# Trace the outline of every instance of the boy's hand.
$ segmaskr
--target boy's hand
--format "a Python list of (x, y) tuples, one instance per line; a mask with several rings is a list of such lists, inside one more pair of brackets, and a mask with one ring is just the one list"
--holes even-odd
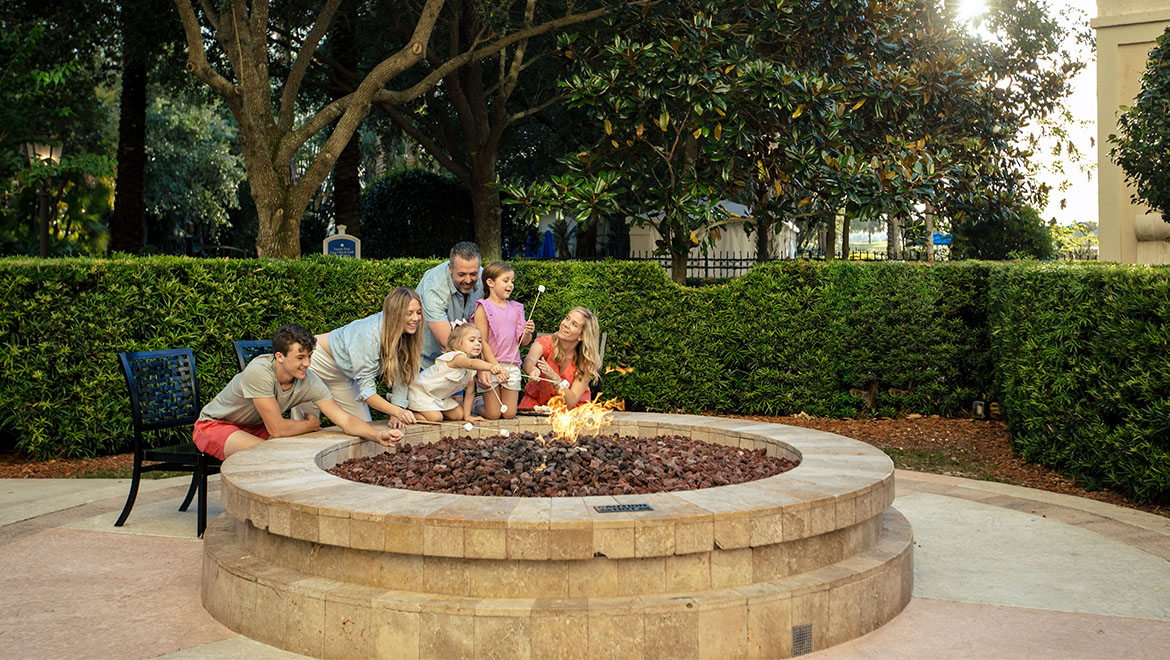
[(320, 429), (320, 417), (315, 414), (309, 413), (304, 416), (304, 421), (309, 422), (311, 426), (309, 430), (313, 431)]
[(392, 446), (404, 436), (403, 431), (396, 429), (386, 429), (379, 431), (376, 441), (383, 446)]

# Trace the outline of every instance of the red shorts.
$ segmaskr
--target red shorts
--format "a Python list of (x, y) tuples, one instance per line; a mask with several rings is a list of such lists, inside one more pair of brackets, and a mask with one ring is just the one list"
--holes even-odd
[(259, 438), (266, 440), (271, 436), (264, 425), (243, 425), (221, 420), (200, 420), (195, 423), (193, 433), (193, 441), (199, 450), (223, 460), (225, 456), (225, 447), (226, 441), (231, 434), (237, 431), (244, 431)]

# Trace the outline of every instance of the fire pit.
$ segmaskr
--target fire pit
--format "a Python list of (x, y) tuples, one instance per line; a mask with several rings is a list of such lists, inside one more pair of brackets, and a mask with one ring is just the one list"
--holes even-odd
[[(800, 462), (798, 468), (742, 484), (663, 493), (602, 496), (530, 497), (475, 496), (397, 489), (343, 480), (324, 471), (349, 459), (381, 454), (383, 447), (331, 431), (263, 443), (224, 462), (221, 494), (226, 511), (206, 532), (202, 599), (208, 612), (231, 629), (268, 644), (316, 657), (470, 658), (623, 657), (791, 657), (843, 642), (875, 629), (902, 611), (913, 587), (910, 524), (893, 508), (893, 465), (885, 455), (868, 445), (825, 432), (742, 420), (676, 415), (615, 413), (608, 433), (644, 438), (678, 435)], [(482, 438), (499, 435), (501, 425), (516, 433), (550, 433), (545, 418), (523, 418), (504, 423), (482, 423), (468, 434), (458, 427), (413, 426), (404, 442), (432, 443), (449, 434)]]

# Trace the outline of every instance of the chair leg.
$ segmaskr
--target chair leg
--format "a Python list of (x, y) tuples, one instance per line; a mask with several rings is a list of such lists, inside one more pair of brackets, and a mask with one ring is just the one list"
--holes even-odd
[(197, 526), (197, 537), (202, 538), (206, 527), (207, 503), (207, 477), (206, 454), (200, 453), (197, 466), (196, 477), (198, 481)]
[(142, 458), (141, 455), (136, 452), (134, 460), (131, 485), (127, 500), (121, 513), (114, 525), (118, 527), (122, 526), (128, 517), (135, 502), (140, 479)]
[(199, 474), (199, 470), (197, 468), (193, 473), (191, 482), (185, 498), (178, 510), (181, 512), (186, 512), (197, 490)]

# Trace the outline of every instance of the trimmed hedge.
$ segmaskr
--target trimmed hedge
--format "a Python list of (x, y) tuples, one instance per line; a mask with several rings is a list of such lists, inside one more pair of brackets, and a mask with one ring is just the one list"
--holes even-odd
[[(594, 308), (608, 337), (605, 365), (633, 370), (606, 374), (599, 389), (608, 397), (625, 398), (628, 409), (773, 415), (803, 412), (818, 416), (893, 415), (900, 411), (948, 415), (961, 413), (977, 395), (992, 393), (1001, 402), (1021, 453), (1085, 479), (1153, 500), (1170, 499), (1166, 438), (1170, 435), (1170, 362), (1165, 355), (1170, 326), (1170, 269), (1112, 267), (1105, 265), (1006, 265), (966, 261), (931, 265), (782, 262), (767, 264), (725, 284), (692, 288), (673, 285), (659, 266), (650, 263), (518, 261), (515, 298), (529, 306), (540, 283), (547, 287), (534, 316), (538, 331), (551, 331), (568, 308), (579, 304)], [(115, 359), (119, 351), (191, 346), (195, 350), (203, 401), (209, 400), (236, 371), (231, 341), (267, 337), (278, 325), (294, 321), (320, 333), (379, 310), (385, 292), (397, 285), (413, 286), (439, 260), (201, 260), (158, 256), (144, 259), (0, 260), (0, 429), (16, 446), (40, 456), (89, 455), (127, 448), (131, 435), (127, 393)]]
[(1014, 446), (1025, 459), (1040, 462), (1084, 481), (1089, 488), (1108, 486), (1147, 500), (1170, 500), (1170, 269), (1137, 266), (1065, 265), (1022, 265), (997, 269), (992, 276), (992, 335), (996, 358), (995, 373)]

